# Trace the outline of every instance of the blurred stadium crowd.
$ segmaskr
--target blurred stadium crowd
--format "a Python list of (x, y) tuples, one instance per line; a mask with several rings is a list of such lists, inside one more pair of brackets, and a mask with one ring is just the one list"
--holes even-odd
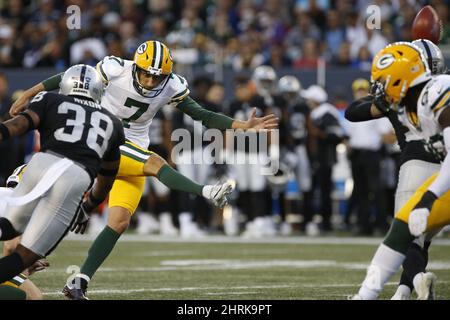
[[(132, 0), (108, 1), (0, 0), (0, 67), (55, 67), (62, 70), (76, 63), (94, 64), (107, 54), (131, 59), (137, 45), (148, 39), (162, 40), (171, 48), (176, 63), (202, 66), (220, 64), (235, 71), (264, 64), (274, 67), (315, 68), (318, 57), (323, 57), (329, 64), (365, 69), (369, 67), (373, 55), (388, 43), (400, 40), (411, 40), (410, 30), (415, 14), (426, 3), (431, 3), (439, 14), (445, 28), (441, 44), (450, 43), (449, 0), (420, 1), (416, 0), (315, 0), (188, 0)], [(66, 20), (68, 15), (64, 9), (71, 5), (78, 5), (81, 11), (81, 30), (68, 30)], [(378, 5), (381, 11), (380, 30), (366, 29), (367, 7), (373, 4)]]
[[(199, 66), (207, 69), (209, 65), (220, 65), (235, 71), (232, 96), (226, 96), (224, 85), (206, 76), (198, 76), (190, 81), (191, 95), (204, 107), (242, 120), (247, 119), (252, 107), (257, 107), (259, 114), (274, 112), (280, 117), (280, 169), (275, 176), (261, 176), (258, 165), (200, 165), (177, 162), (177, 170), (200, 183), (208, 183), (227, 176), (235, 177), (238, 191), (223, 212), (218, 212), (201, 198), (170, 191), (155, 179), (149, 178), (147, 189), (134, 220), (138, 233), (158, 232), (165, 235), (195, 237), (218, 231), (231, 235), (243, 234), (252, 237), (264, 237), (301, 231), (309, 235), (344, 230), (360, 235), (384, 234), (394, 210), (394, 201), (399, 153), (390, 124), (382, 119), (356, 125), (344, 121), (343, 110), (350, 101), (333, 101), (324, 89), (315, 85), (303, 89), (297, 78), (290, 76), (279, 78), (276, 72), (281, 67), (292, 67), (299, 70), (316, 68), (318, 56), (328, 64), (369, 71), (373, 54), (390, 42), (411, 39), (410, 30), (415, 15), (425, 1), (401, 0), (386, 1), (276, 0), (206, 0), (176, 1), (157, 0), (87, 1), (42, 1), (0, 0), (0, 67), (23, 68), (51, 67), (61, 71), (76, 63), (95, 64), (105, 56), (110, 55), (131, 59), (139, 43), (151, 39), (161, 40), (171, 48), (177, 68), (181, 65)], [(174, 129), (183, 128), (202, 139), (202, 132), (188, 116), (165, 108), (153, 121), (150, 132), (151, 149), (175, 163), (168, 156), (175, 142), (169, 138)], [(0, 181), (1, 185), (15, 167), (24, 162), (39, 148), (35, 134), (0, 144)], [(7, 120), (9, 107), (21, 92), (10, 93), (8, 89), (8, 79), (0, 73), (0, 120)], [(377, 4), (381, 9), (382, 24), (380, 30), (370, 30), (365, 27), (366, 9), (369, 4)], [(449, 2), (444, 1), (430, 1), (441, 16), (445, 28), (442, 43), (450, 43)], [(65, 8), (72, 4), (79, 5), (82, 13), (80, 30), (67, 30)], [(370, 86), (366, 79), (356, 79), (352, 84), (353, 99), (367, 95)], [(182, 156), (196, 157), (206, 145), (192, 143), (192, 149)], [(97, 215), (91, 222), (91, 231), (103, 228), (105, 218)], [(251, 71), (250, 77), (239, 74), (241, 70)]]

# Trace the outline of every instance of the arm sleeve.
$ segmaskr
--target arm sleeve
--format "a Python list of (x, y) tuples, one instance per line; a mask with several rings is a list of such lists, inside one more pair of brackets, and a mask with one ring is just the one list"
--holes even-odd
[(62, 72), (44, 80), (42, 83), (45, 89), (45, 91), (50, 91), (58, 89), (64, 73)]
[(203, 108), (189, 96), (188, 96), (176, 106), (177, 108), (184, 113), (188, 115), (193, 119), (202, 122), (206, 127), (211, 128), (215, 128), (221, 130), (231, 129), (234, 120), (231, 118), (222, 114), (212, 112)]
[(349, 105), (345, 112), (345, 118), (351, 122), (355, 122), (366, 121), (374, 119), (372, 116), (370, 109), (371, 109), (372, 101), (372, 96), (368, 96), (354, 101)]
[(443, 131), (444, 140), (446, 151), (447, 149), (447, 154), (442, 164), (438, 175), (434, 181), (430, 186), (428, 190), (434, 193), (438, 198), (450, 189), (450, 158), (449, 154), (450, 150), (450, 127), (446, 127)]

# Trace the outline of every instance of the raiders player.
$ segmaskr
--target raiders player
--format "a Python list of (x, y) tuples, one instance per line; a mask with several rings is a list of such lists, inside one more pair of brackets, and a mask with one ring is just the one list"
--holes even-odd
[[(204, 197), (221, 207), (227, 203), (226, 196), (232, 191), (233, 187), (230, 181), (214, 185), (200, 185), (177, 172), (161, 156), (147, 150), (149, 143), (149, 127), (156, 112), (164, 106), (169, 105), (175, 107), (206, 126), (223, 130), (228, 129), (271, 129), (277, 126), (277, 119), (272, 115), (260, 118), (253, 115), (246, 121), (235, 120), (225, 116), (205, 110), (189, 96), (190, 91), (186, 80), (172, 71), (173, 63), (169, 49), (160, 41), (148, 41), (141, 44), (136, 50), (133, 61), (123, 59), (113, 56), (107, 56), (97, 64), (97, 70), (106, 85), (102, 106), (121, 119), (125, 130), (126, 142), (121, 148), (121, 163), (118, 175), (110, 194), (108, 224), (95, 240), (81, 269), (81, 274), (77, 277), (82, 288), (67, 287), (63, 290), (69, 298), (84, 299), (88, 282), (113, 249), (121, 234), (126, 230), (142, 196), (146, 176), (155, 176), (170, 189), (192, 193)], [(29, 98), (44, 89), (50, 90), (57, 89), (61, 77), (57, 75), (28, 90), (13, 106), (10, 112), (14, 115), (25, 107)]]
[(300, 93), (302, 89), (300, 83), (296, 77), (288, 75), (281, 78), (278, 83), (278, 90), (281, 96), (285, 100), (286, 106), (285, 111), (286, 115), (283, 117), (286, 130), (286, 139), (285, 146), (288, 151), (285, 157), (293, 168), (298, 185), (303, 197), (303, 227), (307, 230), (306, 225), (311, 222), (311, 195), (312, 181), (311, 168), (308, 153), (308, 148), (310, 144), (311, 137), (308, 133), (311, 127), (310, 110), (305, 100), (301, 97)]
[[(0, 240), (4, 241), (23, 235), (20, 243), (11, 254), (0, 259), (0, 283), (7, 281), (52, 252), (69, 230), (84, 230), (91, 211), (104, 200), (112, 186), (119, 167), (120, 155), (120, 145), (124, 143), (124, 133), (120, 121), (99, 105), (103, 91), (102, 80), (93, 67), (83, 65), (77, 65), (68, 69), (62, 76), (60, 94), (45, 92), (41, 92), (32, 99), (28, 109), (12, 119), (0, 124), (0, 141), (23, 134), (36, 128), (40, 132), (41, 140), (41, 151), (35, 154), (28, 164), (22, 180), (10, 197), (2, 197), (0, 201)], [(86, 198), (82, 201), (83, 195), (89, 189)], [(95, 177), (97, 181), (91, 189)]]
[[(399, 105), (404, 108), (406, 120), (405, 124), (412, 133), (422, 138), (425, 148), (431, 153), (443, 160), (441, 169), (426, 180), (409, 199), (397, 212), (388, 234), (376, 252), (368, 269), (366, 278), (354, 299), (376, 299), (387, 281), (398, 269), (403, 262), (413, 240), (426, 232), (432, 233), (450, 223), (450, 215), (448, 209), (450, 202), (450, 158), (447, 153), (450, 148), (450, 75), (439, 75), (432, 77), (427, 63), (422, 51), (415, 45), (404, 41), (387, 46), (375, 56), (372, 67), (372, 80), (381, 84), (379, 95), (383, 96), (385, 107), (389, 104)], [(433, 299), (433, 277), (421, 272), (413, 278), (413, 284), (419, 299)]]
[[(385, 116), (389, 119), (394, 128), (401, 151), (399, 176), (395, 199), (395, 213), (399, 210), (415, 192), (420, 185), (440, 169), (440, 159), (426, 150), (422, 137), (407, 127), (408, 121), (404, 108), (394, 108), (384, 103), (381, 89), (378, 93), (375, 85), (372, 89), (373, 94), (353, 102), (346, 111), (345, 116), (349, 121), (365, 121)], [(391, 299), (398, 300), (409, 299), (414, 287), (413, 280), (416, 274), (424, 273), (428, 260), (428, 249), (431, 239), (422, 237), (414, 242), (408, 250), (407, 257), (403, 265), (403, 271), (398, 289)], [(444, 60), (440, 49), (429, 40), (417, 40), (412, 43), (416, 45), (422, 50), (432, 74), (440, 74), (444, 72)], [(425, 278), (435, 278), (432, 274), (428, 273)]]

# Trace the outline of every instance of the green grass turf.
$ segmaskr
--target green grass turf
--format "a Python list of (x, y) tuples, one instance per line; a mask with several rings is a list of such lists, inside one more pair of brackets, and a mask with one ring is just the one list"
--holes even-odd
[[(356, 292), (365, 275), (365, 269), (376, 249), (376, 245), (342, 244), (243, 243), (133, 242), (119, 241), (118, 245), (91, 282), (88, 293), (91, 299), (345, 299)], [(34, 275), (32, 279), (42, 290), (46, 299), (64, 299), (60, 292), (68, 276), (66, 270), (69, 265), (81, 265), (91, 242), (65, 240), (48, 259), (51, 265), (49, 270)], [(441, 265), (433, 270), (438, 277), (437, 290), (439, 299), (450, 299), (450, 266), (449, 246), (434, 245), (430, 250), (430, 261)], [(400, 278), (398, 273), (384, 289), (381, 299), (389, 299), (396, 289), (395, 282)]]

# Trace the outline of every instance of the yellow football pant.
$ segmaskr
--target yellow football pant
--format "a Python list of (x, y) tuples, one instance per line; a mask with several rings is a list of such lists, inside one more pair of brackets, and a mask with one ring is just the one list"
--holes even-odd
[(130, 141), (126, 141), (124, 145), (121, 146), (121, 154), (120, 165), (117, 177), (110, 192), (109, 203), (109, 208), (117, 206), (127, 209), (133, 215), (141, 199), (145, 184), (144, 165), (153, 152), (141, 148)]
[[(450, 224), (450, 191), (448, 191), (437, 199), (433, 205), (429, 217), (428, 216), (427, 232), (443, 227)], [(417, 190), (414, 194), (402, 208), (396, 213), (396, 218), (408, 224), (409, 215), (419, 201), (428, 188), (437, 177), (438, 173), (436, 173), (425, 181)]]

